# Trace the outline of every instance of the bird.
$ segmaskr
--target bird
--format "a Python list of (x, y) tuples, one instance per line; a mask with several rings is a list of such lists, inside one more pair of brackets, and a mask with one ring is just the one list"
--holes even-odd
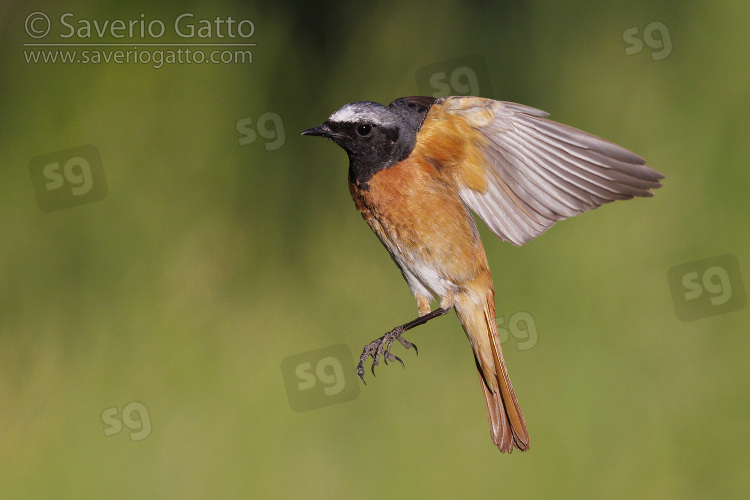
[[(417, 300), (418, 317), (395, 328), (365, 346), (356, 371), (364, 384), (364, 363), (372, 357), (372, 374), (381, 357), (385, 363), (402, 360), (390, 352), (395, 341), (419, 354), (416, 345), (403, 338), (403, 333), (454, 309), (472, 347), (489, 420), (492, 442), (501, 452), (526, 451), (530, 445), (529, 434), (503, 358), (495, 314), (494, 284), (472, 210), (498, 238), (519, 247), (542, 234), (558, 221), (587, 212), (611, 201), (653, 196), (665, 175), (647, 166), (642, 157), (618, 145), (578, 129), (548, 119), (548, 113), (526, 105), (474, 96), (423, 97), (412, 96), (396, 99), (386, 106), (372, 101), (358, 101), (344, 105), (319, 126), (305, 130), (301, 135), (326, 137), (346, 151), (349, 160), (348, 185), (356, 207), (388, 251)], [(431, 303), (439, 300), (439, 306), (432, 310)]]

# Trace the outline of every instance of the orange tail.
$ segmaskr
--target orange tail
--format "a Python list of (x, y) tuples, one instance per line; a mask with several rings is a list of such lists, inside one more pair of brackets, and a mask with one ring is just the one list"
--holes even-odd
[(468, 291), (456, 297), (456, 311), (473, 348), (487, 409), (493, 443), (503, 452), (512, 452), (514, 447), (522, 451), (529, 450), (529, 437), (522, 414), (511, 384), (503, 358), (498, 334), (495, 314), (494, 293), (491, 287), (486, 294), (483, 306), (472, 292)]

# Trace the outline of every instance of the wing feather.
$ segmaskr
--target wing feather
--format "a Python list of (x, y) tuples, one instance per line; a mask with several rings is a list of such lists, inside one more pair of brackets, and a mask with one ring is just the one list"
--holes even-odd
[(548, 113), (528, 106), (474, 97), (450, 97), (434, 102), (444, 112), (464, 121), (479, 138), (471, 144), (483, 148), (485, 184), (480, 186), (460, 184), (462, 177), (456, 174), (459, 184), (459, 194), (465, 204), (475, 212), (497, 236), (516, 245), (521, 245), (542, 234), (557, 221), (580, 214), (612, 201), (630, 199), (636, 196), (654, 196), (650, 190), (661, 187), (662, 174), (648, 167), (640, 156), (620, 146), (578, 129), (546, 119)]

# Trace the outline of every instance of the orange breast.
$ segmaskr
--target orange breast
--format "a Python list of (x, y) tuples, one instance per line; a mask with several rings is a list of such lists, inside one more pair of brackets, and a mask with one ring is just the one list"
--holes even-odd
[(486, 257), (473, 220), (461, 201), (456, 189), (440, 171), (430, 162), (418, 159), (412, 154), (409, 158), (374, 175), (367, 190), (362, 190), (350, 182), (350, 190), (358, 209), (402, 269), (427, 279), (432, 272), (459, 287), (471, 280), (480, 272), (487, 269)]

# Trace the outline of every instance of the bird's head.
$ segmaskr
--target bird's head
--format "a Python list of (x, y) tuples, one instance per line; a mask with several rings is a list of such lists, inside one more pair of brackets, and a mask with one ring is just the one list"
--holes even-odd
[(347, 104), (330, 116), (322, 125), (303, 131), (302, 135), (322, 136), (333, 141), (346, 151), (350, 160), (350, 174), (361, 183), (366, 183), (373, 174), (379, 170), (390, 167), (407, 158), (415, 146), (417, 132), (428, 109), (405, 105), (400, 99), (387, 106), (372, 101), (360, 101)]

